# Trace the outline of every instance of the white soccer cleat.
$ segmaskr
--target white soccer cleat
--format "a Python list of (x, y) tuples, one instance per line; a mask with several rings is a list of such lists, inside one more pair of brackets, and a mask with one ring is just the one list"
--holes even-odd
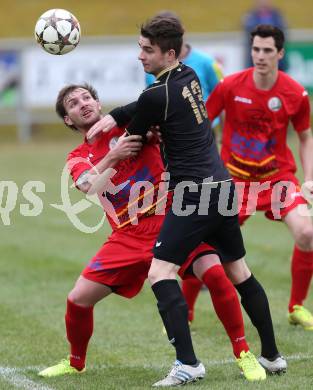
[(152, 385), (154, 387), (161, 387), (180, 386), (188, 383), (197, 381), (201, 379), (205, 376), (205, 369), (204, 365), (200, 362), (195, 366), (187, 365), (182, 363), (178, 360), (176, 360), (172, 368), (168, 374), (165, 378), (157, 382)]
[(260, 356), (258, 360), (261, 366), (270, 374), (278, 374), (285, 373), (287, 370), (287, 362), (283, 356), (278, 355), (274, 360), (271, 360)]

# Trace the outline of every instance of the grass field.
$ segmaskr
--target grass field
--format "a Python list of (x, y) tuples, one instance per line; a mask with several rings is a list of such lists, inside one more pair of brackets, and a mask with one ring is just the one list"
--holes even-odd
[[(16, 182), (19, 191), (16, 206), (10, 215), (11, 226), (4, 226), (0, 219), (0, 292), (0, 389), (61, 390), (148, 389), (154, 381), (163, 376), (174, 359), (174, 352), (161, 332), (161, 325), (152, 294), (147, 284), (139, 296), (130, 301), (113, 295), (99, 304), (95, 311), (95, 332), (90, 345), (88, 357), (88, 372), (78, 377), (66, 377), (49, 380), (38, 379), (37, 375), (38, 370), (54, 363), (68, 354), (63, 321), (66, 296), (84, 265), (105, 239), (109, 230), (105, 227), (96, 233), (88, 235), (80, 232), (73, 227), (64, 213), (50, 206), (51, 203), (60, 203), (60, 176), (66, 154), (74, 145), (67, 143), (41, 143), (22, 146), (11, 144), (0, 147), (0, 180), (10, 180)], [(261, 215), (257, 215), (245, 225), (244, 232), (248, 254), (248, 261), (257, 278), (263, 283), (268, 293), (279, 346), (289, 363), (288, 374), (278, 377), (269, 377), (265, 383), (251, 384), (245, 382), (233, 361), (229, 342), (212, 309), (208, 293), (203, 291), (197, 304), (196, 318), (193, 326), (195, 347), (198, 355), (207, 368), (207, 377), (192, 388), (211, 389), (274, 389), (307, 390), (312, 389), (313, 334), (287, 325), (286, 314), (290, 284), (289, 265), (292, 242), (286, 229), (278, 223), (270, 223)], [(43, 212), (37, 217), (21, 216), (20, 205), (27, 202), (22, 194), (22, 187), (29, 179), (45, 182), (45, 193), (38, 194), (43, 202)], [(259, 354), (259, 344), (255, 331), (246, 318), (246, 332), (252, 351)], [(94, 205), (81, 218), (87, 223), (98, 221), (101, 211)], [(6, 196), (2, 196), (0, 218), (6, 203)], [(78, 191), (73, 190), (73, 202), (80, 198)], [(311, 297), (307, 303), (308, 308), (313, 309), (313, 302)]]

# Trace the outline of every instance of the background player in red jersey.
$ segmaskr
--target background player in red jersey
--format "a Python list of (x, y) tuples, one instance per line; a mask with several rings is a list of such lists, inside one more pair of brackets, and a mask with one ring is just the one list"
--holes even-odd
[[(88, 343), (93, 331), (93, 308), (96, 303), (113, 292), (127, 298), (132, 298), (140, 291), (147, 276), (153, 255), (152, 249), (165, 215), (154, 215), (157, 196), (153, 197), (153, 203), (141, 213), (135, 215), (139, 224), (133, 224), (135, 217), (130, 206), (131, 185), (140, 181), (149, 181), (157, 195), (163, 169), (164, 169), (157, 144), (148, 144), (141, 150), (141, 136), (133, 136), (125, 137), (124, 129), (116, 127), (109, 132), (99, 134), (91, 143), (86, 140), (68, 155), (68, 165), (75, 184), (82, 192), (88, 192), (95, 184), (113, 231), (107, 241), (92, 259), (77, 281), (74, 288), (68, 295), (65, 320), (68, 340), (71, 347), (70, 358), (40, 372), (39, 376), (50, 377), (68, 374), (76, 374), (84, 371)], [(208, 245), (202, 244), (190, 254), (189, 259), (180, 270), (181, 277), (187, 275), (191, 266), (194, 272), (205, 284), (209, 289), (215, 309), (232, 343), (234, 353), (239, 366), (248, 380), (264, 379), (265, 375), (245, 341), (244, 328), (240, 305), (234, 288), (226, 276), (217, 256)], [(56, 107), (58, 113), (64, 120), (65, 124), (81, 132), (84, 137), (90, 127), (101, 118), (100, 104), (95, 90), (87, 85), (71, 85), (60, 91)], [(116, 173), (111, 179), (115, 189), (120, 188), (117, 192), (107, 191), (108, 185), (103, 187), (104, 173), (114, 166)], [(256, 371), (262, 374), (262, 379), (255, 376)], [(101, 186), (96, 186), (99, 180), (103, 181)], [(133, 204), (138, 204), (137, 199), (133, 199)], [(123, 185), (130, 179), (129, 185)], [(210, 262), (206, 262), (210, 253)]]
[[(310, 107), (308, 95), (304, 88), (286, 74), (278, 70), (278, 63), (284, 54), (284, 35), (278, 28), (267, 25), (259, 25), (251, 34), (253, 67), (225, 78), (219, 84), (208, 99), (206, 105), (211, 120), (225, 110), (225, 119), (221, 152), (222, 158), (242, 192), (243, 201), (240, 213), (241, 224), (256, 210), (263, 211), (268, 218), (285, 222), (295, 241), (291, 269), (292, 284), (289, 305), (289, 323), (301, 325), (305, 330), (313, 330), (313, 317), (309, 311), (302, 306), (308, 292), (313, 272), (313, 227), (309, 213), (300, 213), (300, 207), (304, 210), (306, 202), (301, 193), (298, 180), (295, 176), (296, 166), (291, 152), (287, 145), (287, 126), (291, 122), (298, 136), (300, 143), (299, 152), (304, 174), (304, 179), (308, 185), (308, 190), (311, 191), (310, 182), (313, 178), (313, 141), (310, 125)], [(191, 311), (195, 301), (189, 302)]]

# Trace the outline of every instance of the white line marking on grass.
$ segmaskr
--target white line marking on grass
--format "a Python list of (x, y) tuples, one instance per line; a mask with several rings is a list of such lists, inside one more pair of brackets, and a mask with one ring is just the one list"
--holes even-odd
[[(38, 372), (44, 368), (43, 366), (31, 366), (15, 368), (9, 367), (0, 367), (0, 378), (1, 378), (18, 388), (21, 388), (27, 390), (55, 390), (54, 388), (34, 382), (26, 377), (27, 372), (32, 371)], [(141, 365), (135, 364), (123, 364), (123, 368), (137, 368), (139, 367), (148, 369), (161, 370), (167, 367), (166, 363), (162, 365), (150, 364), (145, 364)], [(204, 361), (207, 367), (221, 366), (235, 363), (233, 358), (228, 359)], [(299, 353), (285, 357), (287, 361), (313, 360), (313, 355), (308, 355)], [(102, 364), (100, 365), (88, 365), (86, 370), (100, 370), (116, 368), (116, 365), (108, 364)]]
[(46, 386), (35, 382), (29, 379), (21, 373), (21, 371), (25, 371), (18, 368), (4, 367), (0, 367), (0, 378), (11, 384), (18, 388), (21, 388), (27, 390), (55, 390), (51, 387)]
[[(235, 362), (235, 358), (225, 358), (227, 359), (215, 360), (210, 360), (206, 361), (205, 359), (201, 360), (206, 363), (204, 364), (209, 367), (232, 364)], [(141, 365), (135, 364), (123, 364), (123, 367), (128, 368), (139, 368), (137, 367), (156, 369), (162, 369), (168, 366), (166, 363), (162, 365), (145, 363)], [(313, 355), (304, 354), (298, 353), (300, 354), (296, 354), (287, 356), (283, 355), (286, 360), (288, 361), (313, 360)], [(89, 365), (87, 362), (87, 370), (95, 370), (116, 368), (116, 363), (115, 365), (108, 363), (110, 364)], [(26, 367), (16, 368), (17, 371), (25, 373), (28, 371), (36, 371), (38, 372), (46, 367), (42, 366), (28, 366)]]

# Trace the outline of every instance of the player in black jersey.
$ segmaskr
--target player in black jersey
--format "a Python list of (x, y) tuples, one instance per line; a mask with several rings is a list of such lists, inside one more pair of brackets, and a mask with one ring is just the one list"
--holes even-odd
[(174, 200), (171, 208), (166, 215), (160, 234), (154, 248), (154, 256), (148, 277), (157, 300), (158, 308), (168, 334), (176, 350), (177, 360), (166, 378), (154, 384), (156, 386), (168, 386), (179, 385), (202, 378), (205, 373), (204, 366), (197, 359), (193, 349), (187, 317), (188, 310), (176, 278), (178, 267), (184, 263), (189, 253), (202, 242), (213, 245), (217, 250), (226, 272), (240, 294), (243, 306), (259, 333), (262, 345), (262, 356), (268, 359), (276, 359), (278, 355), (267, 297), (262, 287), (251, 273), (244, 260), (245, 251), (236, 211), (228, 209), (236, 203), (234, 185), (219, 156), (203, 102), (199, 81), (194, 71), (177, 60), (181, 47), (184, 30), (177, 18), (156, 16), (141, 27), (141, 35), (139, 39), (140, 52), (139, 59), (142, 63), (145, 71), (156, 76), (156, 81), (141, 94), (137, 102), (116, 109), (91, 129), (87, 137), (91, 137), (99, 131), (106, 131), (116, 124), (120, 125), (128, 123), (127, 131), (131, 134), (145, 135), (151, 126), (159, 126), (162, 136), (167, 167), (170, 174), (170, 187), (174, 192)]

